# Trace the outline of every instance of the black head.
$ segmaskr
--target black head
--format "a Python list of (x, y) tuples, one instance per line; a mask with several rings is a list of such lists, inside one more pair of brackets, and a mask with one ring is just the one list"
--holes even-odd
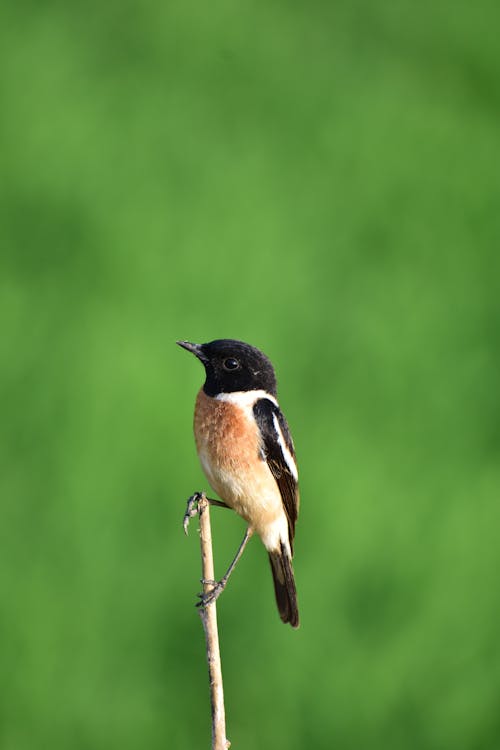
[(206, 379), (203, 390), (208, 396), (215, 396), (220, 393), (257, 390), (262, 389), (276, 397), (276, 380), (273, 367), (269, 359), (258, 349), (238, 340), (222, 339), (203, 344), (195, 344), (179, 340), (177, 344), (193, 353), (204, 365), (206, 373)]

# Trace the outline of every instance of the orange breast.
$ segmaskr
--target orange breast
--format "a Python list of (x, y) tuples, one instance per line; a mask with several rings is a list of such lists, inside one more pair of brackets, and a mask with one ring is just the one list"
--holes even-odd
[(260, 526), (283, 512), (281, 498), (278, 487), (266, 463), (260, 456), (260, 437), (257, 425), (251, 417), (251, 413), (237, 405), (209, 397), (201, 389), (196, 402), (194, 424), (195, 437), (199, 457), (203, 468), (212, 487), (224, 501), (258, 530)]

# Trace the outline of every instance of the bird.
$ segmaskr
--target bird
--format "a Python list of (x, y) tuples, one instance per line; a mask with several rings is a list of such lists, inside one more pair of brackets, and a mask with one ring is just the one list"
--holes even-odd
[(292, 564), (295, 529), (299, 508), (298, 474), (294, 444), (287, 422), (278, 403), (275, 371), (269, 358), (257, 348), (242, 341), (231, 339), (218, 339), (204, 344), (176, 341), (178, 345), (195, 355), (205, 368), (205, 381), (197, 395), (194, 413), (194, 435), (199, 460), (210, 485), (223, 501), (208, 501), (231, 508), (247, 522), (247, 530), (235, 557), (224, 576), (214, 587), (208, 596), (202, 595), (202, 606), (211, 602), (222, 592), (248, 541), (254, 532), (260, 537), (269, 556), (277, 605), (281, 620), (295, 628), (300, 626), (296, 587)]

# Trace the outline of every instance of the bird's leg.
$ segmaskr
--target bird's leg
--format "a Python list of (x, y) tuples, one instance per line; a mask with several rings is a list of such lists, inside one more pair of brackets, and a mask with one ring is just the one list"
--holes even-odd
[(227, 504), (221, 501), (209, 498), (206, 498), (205, 493), (199, 492), (195, 492), (189, 499), (187, 503), (186, 511), (183, 518), (183, 527), (185, 533), (187, 536), (190, 519), (198, 514), (198, 502), (204, 497), (210, 505), (221, 507), (228, 508)]
[(206, 498), (209, 504), (213, 506), (225, 508), (229, 509), (230, 505), (229, 507), (225, 502), (210, 498)]
[(209, 583), (214, 587), (208, 592), (199, 594), (200, 601), (198, 602), (196, 606), (206, 607), (217, 599), (224, 589), (230, 576), (239, 560), (241, 557), (246, 546), (253, 533), (253, 529), (249, 526), (233, 560), (223, 577), (218, 582), (202, 580), (203, 584)]

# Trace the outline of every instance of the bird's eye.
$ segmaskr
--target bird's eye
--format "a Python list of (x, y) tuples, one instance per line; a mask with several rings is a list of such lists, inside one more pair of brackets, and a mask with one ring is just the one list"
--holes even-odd
[(233, 358), (228, 358), (224, 360), (223, 365), (224, 369), (229, 371), (233, 371), (239, 368), (239, 361)]

